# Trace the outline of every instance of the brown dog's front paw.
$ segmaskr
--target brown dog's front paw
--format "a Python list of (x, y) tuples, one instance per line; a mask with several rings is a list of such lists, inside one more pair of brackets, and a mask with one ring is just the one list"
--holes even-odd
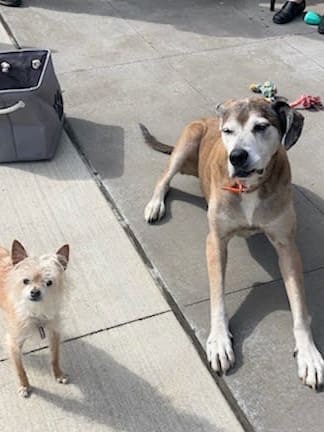
[(297, 361), (298, 369), (298, 374), (301, 381), (306, 385), (314, 390), (318, 390), (322, 388), (324, 381), (324, 363), (323, 359), (321, 355), (318, 351), (314, 344), (310, 344), (305, 347), (299, 347), (296, 352)]
[(233, 366), (235, 362), (235, 358), (234, 353), (232, 348), (231, 335), (225, 331), (210, 335), (207, 341), (207, 357), (212, 369), (220, 375), (226, 374), (229, 369)]
[(26, 398), (30, 396), (31, 391), (30, 387), (25, 386), (21, 386), (20, 388), (19, 386), (18, 393), (21, 397)]
[(147, 205), (145, 209), (144, 215), (146, 222), (151, 223), (161, 219), (164, 216), (165, 212), (165, 205), (163, 201), (158, 200), (154, 200), (152, 199)]

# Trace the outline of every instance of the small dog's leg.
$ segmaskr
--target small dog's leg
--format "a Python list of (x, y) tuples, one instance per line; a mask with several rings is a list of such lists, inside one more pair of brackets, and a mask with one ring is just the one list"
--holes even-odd
[(207, 261), (210, 289), (211, 323), (211, 327), (210, 334), (207, 341), (207, 357), (213, 370), (220, 374), (225, 373), (234, 365), (235, 359), (232, 347), (231, 334), (228, 328), (228, 320), (226, 315), (224, 299), (224, 280), (227, 257), (227, 246), (228, 240), (220, 239), (215, 229), (211, 226), (207, 239), (206, 251), (207, 255)]
[(283, 277), (292, 312), (294, 333), (296, 344), (295, 353), (297, 357), (298, 371), (299, 376), (303, 383), (316, 390), (323, 385), (324, 379), (324, 362), (322, 357), (315, 345), (310, 326), (310, 320), (306, 304), (303, 282), (303, 276), (302, 265), (299, 253), (294, 240), (294, 235), (291, 235), (287, 238), (279, 238), (275, 239), (271, 235), (270, 240), (278, 253), (280, 269)]
[(197, 153), (198, 148), (204, 128), (199, 122), (195, 122), (185, 128), (178, 140), (168, 162), (168, 164), (161, 178), (156, 184), (152, 198), (145, 208), (144, 216), (146, 221), (150, 223), (160, 219), (165, 215), (165, 207), (164, 200), (169, 188), (170, 183), (172, 179), (181, 169), (186, 160)]
[(58, 383), (67, 384), (69, 380), (67, 375), (63, 373), (63, 372), (60, 367), (59, 361), (60, 347), (60, 335), (57, 331), (53, 330), (51, 330), (49, 336), (50, 347), (51, 359), (51, 364), (54, 376)]
[(30, 393), (30, 387), (28, 379), (23, 365), (21, 351), (22, 347), (22, 343), (18, 343), (16, 339), (8, 334), (7, 341), (8, 339), (8, 345), (10, 357), (16, 369), (19, 381), (20, 386), (18, 390), (19, 395), (23, 397), (28, 397)]

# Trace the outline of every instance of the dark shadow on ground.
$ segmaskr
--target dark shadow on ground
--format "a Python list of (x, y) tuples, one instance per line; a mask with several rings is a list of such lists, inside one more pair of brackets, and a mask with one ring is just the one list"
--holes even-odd
[[(273, 12), (269, 11), (268, 2), (261, 3), (257, 1), (235, 1), (219, 2), (211, 0), (180, 0), (175, 2), (171, 0), (166, 0), (162, 2), (153, 2), (149, 0), (128, 1), (122, 2), (115, 0), (110, 1), (96, 0), (83, 1), (73, 0), (25, 0), (24, 7), (32, 7), (60, 11), (67, 13), (85, 14), (103, 16), (110, 16), (132, 21), (146, 22), (170, 25), (182, 31), (219, 37), (257, 37), (269, 37), (269, 28), (276, 32), (281, 30), (272, 23)], [(285, 34), (307, 33), (307, 37), (318, 37), (317, 31), (311, 32), (311, 28), (302, 22), (302, 18), (297, 18), (294, 22), (285, 25)], [(308, 9), (317, 4), (321, 4), (320, 0), (307, 1)]]
[(74, 137), (73, 141), (79, 143), (83, 153), (90, 162), (96, 173), (100, 173), (102, 180), (122, 177), (124, 170), (124, 128), (114, 125), (105, 125), (96, 123), (78, 118), (68, 117), (66, 121), (68, 128), (73, 133)]
[[(161, 394), (157, 388), (153, 386), (144, 379), (117, 362), (112, 356), (83, 339), (63, 344), (62, 360), (71, 377), (71, 385), (76, 386), (81, 393), (82, 398), (62, 397), (52, 392), (38, 388), (33, 388), (33, 395), (43, 399), (69, 415), (74, 415), (84, 418), (91, 423), (94, 431), (96, 424), (106, 425), (110, 429), (128, 432), (150, 432), (154, 430), (160, 430), (171, 431), (177, 429), (180, 424), (183, 431), (190, 432), (215, 432), (215, 426), (211, 425), (207, 419), (186, 412), (174, 407), (172, 400)], [(36, 353), (25, 357), (26, 367), (37, 367), (44, 375), (50, 372), (45, 368), (46, 362), (43, 357), (48, 355), (46, 351), (42, 353)], [(217, 431), (222, 432), (221, 424)], [(176, 368), (169, 373), (176, 373)], [(53, 381), (53, 386), (59, 385)], [(53, 378), (49, 374), (49, 380)]]
[(164, 216), (160, 221), (154, 222), (153, 226), (156, 225), (163, 225), (169, 222), (172, 218), (172, 202), (176, 201), (191, 204), (197, 207), (207, 211), (207, 204), (204, 198), (181, 190), (173, 187), (170, 187), (166, 197), (165, 204), (166, 212)]

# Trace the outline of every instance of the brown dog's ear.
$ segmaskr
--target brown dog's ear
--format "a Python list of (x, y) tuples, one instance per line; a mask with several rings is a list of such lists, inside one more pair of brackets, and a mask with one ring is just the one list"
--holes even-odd
[(22, 261), (23, 260), (28, 256), (26, 251), (24, 247), (19, 241), (15, 240), (14, 240), (12, 244), (11, 251), (11, 257), (13, 265), (15, 265)]
[(290, 149), (297, 141), (301, 134), (303, 128), (304, 118), (302, 114), (295, 110), (290, 107), (286, 102), (280, 100), (273, 103), (272, 107), (276, 113), (279, 119), (282, 135), (282, 141), (286, 150)]
[(58, 260), (62, 266), (65, 271), (66, 269), (68, 264), (69, 258), (69, 251), (70, 249), (68, 244), (66, 244), (60, 248), (56, 253)]
[(217, 104), (215, 108), (215, 112), (217, 117), (221, 117), (223, 116), (225, 112), (225, 108), (224, 104), (220, 103), (222, 104)]

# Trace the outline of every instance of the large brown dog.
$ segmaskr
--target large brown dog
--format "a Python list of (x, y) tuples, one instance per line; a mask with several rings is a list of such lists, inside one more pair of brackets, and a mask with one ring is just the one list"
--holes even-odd
[(209, 233), (207, 239), (207, 260), (210, 286), (211, 328), (207, 344), (207, 356), (213, 369), (219, 373), (226, 372), (235, 362), (224, 302), (224, 279), (227, 256), (227, 243), (233, 235), (248, 235), (263, 231), (277, 251), (281, 271), (287, 291), (292, 313), (299, 376), (303, 383), (315, 389), (323, 383), (324, 362), (314, 343), (310, 327), (310, 321), (305, 301), (302, 266), (299, 254), (295, 244), (296, 218), (293, 203), (290, 169), (286, 152), (299, 138), (303, 125), (303, 116), (290, 108), (283, 100), (271, 103), (262, 98), (254, 97), (243, 100), (231, 100), (217, 107), (217, 118), (207, 118), (190, 123), (182, 132), (174, 148), (161, 143), (154, 138), (142, 124), (141, 128), (146, 142), (154, 149), (171, 154), (166, 170), (156, 185), (152, 198), (145, 210), (145, 218), (147, 222), (153, 222), (163, 217), (165, 210), (164, 200), (171, 180), (177, 172), (198, 176), (208, 205)]

